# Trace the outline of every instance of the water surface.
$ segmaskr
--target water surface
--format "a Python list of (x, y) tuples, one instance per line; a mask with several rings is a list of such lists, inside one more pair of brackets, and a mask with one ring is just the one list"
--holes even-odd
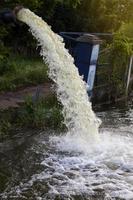
[(52, 199), (50, 200), (59, 199), (65, 200), (68, 199), (83, 200), (92, 199), (133, 199), (133, 107), (130, 103), (126, 106), (122, 106), (115, 108), (111, 108), (105, 111), (97, 112), (97, 115), (102, 118), (103, 122), (100, 132), (100, 138), (96, 143), (92, 141), (89, 143), (76, 138), (65, 136), (60, 137), (52, 131), (46, 132), (22, 133), (14, 139), (10, 140), (3, 144), (0, 144), (0, 178), (1, 199), (16, 200), (31, 199), (35, 200)]

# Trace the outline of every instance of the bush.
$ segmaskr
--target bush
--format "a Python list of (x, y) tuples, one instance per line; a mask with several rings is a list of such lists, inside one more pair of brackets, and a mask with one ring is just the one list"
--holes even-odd
[(43, 83), (49, 80), (47, 74), (47, 67), (41, 60), (37, 59), (30, 59), (18, 57), (12, 57), (12, 59), (10, 55), (9, 59), (3, 58), (0, 63), (0, 91), (14, 90), (21, 87), (25, 86), (36, 85), (42, 83)]
[(13, 117), (13, 115), (11, 114), (13, 114), (12, 110), (10, 110), (10, 114), (8, 111), (0, 111), (0, 139), (3, 139), (9, 136), (9, 132), (11, 131), (11, 125)]
[(133, 41), (133, 22), (129, 22), (131, 23), (122, 24), (122, 25), (119, 31), (123, 34), (129, 38), (131, 38)]
[(115, 93), (117, 97), (118, 96), (121, 94), (124, 94), (125, 90), (125, 76), (129, 59), (133, 52), (133, 48), (132, 50), (133, 45), (132, 40), (126, 36), (119, 32), (115, 36), (113, 42), (110, 46), (110, 53), (109, 57), (110, 67), (110, 75), (111, 73), (110, 80), (110, 84), (112, 88), (112, 93)]
[(3, 139), (8, 136), (8, 134), (11, 129), (11, 124), (8, 120), (4, 119), (5, 120), (1, 120), (0, 123), (0, 139)]
[(63, 121), (62, 108), (57, 99), (55, 95), (52, 95), (44, 99), (44, 98), (41, 97), (37, 98), (36, 99), (30, 96), (27, 97), (24, 104), (20, 107), (16, 109), (11, 109), (4, 111), (0, 111), (0, 140), (10, 137), (22, 129), (31, 129), (44, 130), (48, 128), (56, 130), (64, 130), (65, 128)]
[(37, 99), (36, 100), (31, 97), (28, 97), (25, 102), (23, 108), (22, 106), (20, 111), (19, 109), (18, 118), (18, 124), (21, 124), (21, 126), (31, 127), (43, 129), (46, 128), (58, 129), (62, 129), (63, 127), (63, 117), (61, 111), (61, 106), (58, 102), (55, 96), (50, 96), (45, 99), (41, 98)]

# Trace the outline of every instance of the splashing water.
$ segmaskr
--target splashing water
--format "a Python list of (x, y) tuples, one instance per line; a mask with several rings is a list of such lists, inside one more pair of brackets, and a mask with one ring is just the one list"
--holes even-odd
[[(89, 138), (94, 138), (94, 141), (98, 133), (99, 122), (92, 110), (86, 91), (86, 87), (84, 82), (79, 76), (76, 68), (73, 63), (73, 59), (68, 53), (63, 44), (62, 38), (52, 32), (49, 26), (33, 13), (27, 9), (22, 9), (18, 14), (18, 18), (29, 25), (32, 33), (37, 39), (42, 48), (41, 54), (49, 66), (49, 76), (53, 79), (56, 84), (57, 96), (64, 106), (63, 111), (65, 122), (69, 132), (66, 136), (54, 137), (50, 138), (50, 133), (44, 134), (43, 132), (28, 141), (26, 139), (27, 149), (23, 149), (25, 146), (16, 149), (9, 157), (14, 156), (13, 162), (17, 166), (15, 175), (13, 170), (13, 173), (14, 179), (10, 181), (8, 186), (4, 192), (0, 195), (0, 199), (5, 200), (14, 199), (29, 199), (42, 200), (46, 199), (51, 200), (60, 199), (67, 200), (71, 199), (75, 200), (80, 199), (89, 200), (87, 199), (98, 200), (133, 200), (133, 108), (121, 112), (115, 109), (110, 111), (99, 113), (105, 124), (101, 130), (100, 139), (95, 143), (90, 142)], [(13, 169), (11, 163), (9, 158), (9, 169)], [(20, 167), (20, 176), (17, 181), (18, 170)], [(24, 152), (20, 154), (20, 149)]]
[(49, 67), (49, 76), (56, 84), (56, 88), (57, 96), (59, 100), (63, 106), (63, 110), (64, 122), (68, 129), (68, 135), (79, 137), (85, 140), (98, 136), (98, 129), (100, 122), (98, 118), (97, 118), (92, 110), (91, 102), (90, 104), (86, 90), (86, 84), (79, 75), (78, 70), (74, 64), (74, 59), (70, 56), (68, 52), (64, 47), (63, 39), (58, 35), (52, 32), (51, 28), (39, 17), (32, 12), (28, 9), (23, 9), (18, 12), (17, 18), (21, 21), (26, 23), (30, 28), (30, 30), (33, 35), (38, 41), (40, 47), (41, 45), (41, 55)]

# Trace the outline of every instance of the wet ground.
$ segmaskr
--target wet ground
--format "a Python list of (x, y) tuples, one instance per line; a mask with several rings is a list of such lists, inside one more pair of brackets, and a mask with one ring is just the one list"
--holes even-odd
[(0, 144), (0, 188), (1, 194), (0, 199), (15, 200), (62, 200), (87, 200), (91, 199), (98, 200), (119, 199), (124, 200), (133, 199), (133, 107), (130, 102), (128, 105), (122, 105), (116, 108), (114, 106), (104, 110), (102, 108), (97, 114), (103, 121), (100, 131), (100, 137), (95, 141), (84, 141), (80, 138), (72, 137), (63, 135), (59, 137), (59, 133), (54, 133), (54, 131), (36, 133), (38, 132), (34, 131), (25, 133), (20, 133), (10, 140)]

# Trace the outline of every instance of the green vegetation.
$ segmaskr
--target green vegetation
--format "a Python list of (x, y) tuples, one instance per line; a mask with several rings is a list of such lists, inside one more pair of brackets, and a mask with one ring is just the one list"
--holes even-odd
[(99, 57), (99, 63), (106, 63), (107, 65), (101, 67), (98, 71), (98, 84), (104, 85), (105, 84), (108, 89), (105, 89), (105, 97), (104, 102), (106, 100), (110, 101), (114, 101), (126, 95), (126, 90), (127, 74), (129, 62), (130, 58), (133, 53), (133, 38), (129, 37), (130, 34), (126, 34), (126, 33), (130, 33), (129, 28), (127, 25), (126, 28), (128, 28), (128, 31), (126, 31), (125, 26), (122, 26), (113, 36), (113, 38), (111, 42), (105, 42), (103, 46), (104, 46), (103, 51)]
[(112, 88), (112, 93), (116, 94), (116, 97), (122, 95), (120, 94), (124, 94), (126, 85), (125, 79), (126, 81), (126, 76), (125, 78), (127, 67), (128, 67), (129, 59), (133, 52), (133, 44), (131, 39), (123, 34), (122, 32), (118, 32), (114, 37), (112, 44), (110, 46), (109, 58), (109, 62), (111, 67), (110, 74), (110, 84)]
[(85, 0), (81, 0), (81, 4), (77, 8), (79, 16), (81, 21), (80, 21), (83, 27), (83, 31), (96, 32), (114, 32), (118, 30), (122, 24), (123, 23), (128, 23), (133, 20), (133, 11), (132, 13), (133, 5), (133, 1), (131, 0), (89, 0), (91, 1)]
[(0, 60), (0, 91), (14, 90), (18, 88), (26, 86), (39, 84), (48, 81), (47, 72), (47, 67), (40, 59), (36, 59), (30, 58), (30, 59), (18, 56), (16, 57), (12, 56), (8, 57), (4, 57), (4, 58)]
[(40, 98), (36, 100), (30, 97), (27, 98), (23, 106), (19, 109), (18, 114), (18, 118), (17, 120), (19, 125), (28, 127), (39, 128), (44, 128), (49, 127), (52, 129), (62, 128), (64, 126), (60, 123), (63, 121), (63, 117), (61, 113), (61, 105), (58, 103), (57, 98), (53, 95), (46, 98), (47, 99)]
[[(133, 41), (133, 22), (129, 22), (129, 23), (124, 24), (126, 23), (122, 24), (122, 26), (120, 28), (119, 32), (120, 32), (129, 38)], [(132, 48), (133, 50), (133, 47)]]
[[(133, 1), (131, 0), (89, 0), (28, 0), (10, 0), (8, 1), (2, 1), (0, 5), (0, 11), (4, 8), (9, 8), (13, 9), (18, 4), (28, 8), (35, 12), (51, 25), (52, 29), (56, 32), (64, 31), (97, 32), (115, 32), (120, 28), (123, 23), (125, 24), (129, 23), (133, 21)], [(29, 53), (29, 51), (36, 48), (36, 44), (30, 33), (28, 33), (28, 29), (26, 25), (18, 23), (17, 27), (10, 25), (6, 26), (1, 24), (0, 35), (0, 43), (4, 43), (4, 46), (9, 47), (12, 49), (11, 51), (16, 53), (25, 54), (25, 52)]]
[(33, 129), (44, 130), (48, 128), (50, 129), (59, 130), (64, 130), (65, 127), (63, 123), (63, 118), (61, 110), (61, 106), (57, 100), (56, 96), (52, 95), (49, 96), (45, 98), (46, 99), (39, 97), (41, 98), (35, 99), (30, 96), (27, 97), (24, 104), (20, 107), (16, 109), (10, 109), (5, 111), (5, 110), (0, 112), (0, 140), (10, 137), (15, 134), (17, 130), (24, 129)]
[[(55, 32), (68, 31), (90, 32), (99, 32), (104, 33), (111, 32), (114, 36), (112, 40), (105, 40), (103, 45), (107, 52), (102, 54), (100, 58), (101, 62), (109, 63), (109, 67), (101, 68), (102, 72), (102, 76), (99, 78), (106, 80), (106, 82), (109, 86), (108, 93), (113, 94), (116, 98), (125, 92), (125, 75), (130, 55), (133, 54), (133, 1), (131, 0), (73, 0), (23, 0), (11, 0), (7, 1), (3, 0), (0, 5), (0, 11), (4, 8), (9, 8), (13, 9), (16, 5), (22, 5), (30, 9), (40, 16), (49, 24)], [(47, 67), (41, 60), (36, 49), (36, 41), (28, 31), (28, 27), (24, 24), (19, 22), (15, 25), (11, 24), (7, 26), (0, 22), (0, 92), (5, 91), (10, 91), (31, 85), (35, 85), (49, 81), (47, 74)], [(24, 104), (18, 109), (11, 109), (7, 111), (0, 111), (0, 138), (5, 137), (13, 133), (17, 129), (24, 127), (29, 128), (34, 128), (43, 129), (47, 127), (54, 128), (63, 128), (62, 122), (61, 105), (59, 105), (55, 97), (49, 97), (48, 100), (40, 99), (35, 101), (31, 98), (27, 98)]]

